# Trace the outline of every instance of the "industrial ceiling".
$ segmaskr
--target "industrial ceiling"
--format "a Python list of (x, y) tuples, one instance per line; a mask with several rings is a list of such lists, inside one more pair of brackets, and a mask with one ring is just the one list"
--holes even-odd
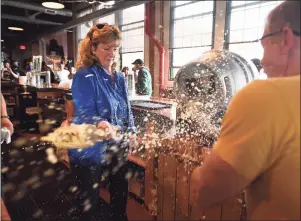
[[(115, 1), (113, 8), (103, 8), (90, 14), (80, 18), (76, 18), (76, 14), (85, 9), (97, 4), (102, 4), (95, 0), (57, 0), (65, 5), (65, 9), (49, 9), (42, 6), (42, 2), (46, 0), (1, 0), (1, 40), (2, 38), (6, 44), (16, 44), (36, 39), (44, 35), (66, 30), (71, 30), (71, 28), (90, 20), (101, 17), (116, 11), (147, 2), (148, 1), (121, 1), (123, 0)], [(9, 26), (24, 28), (24, 31), (16, 31), (8, 30)], [(108, 2), (108, 0), (104, 0), (103, 2)]]

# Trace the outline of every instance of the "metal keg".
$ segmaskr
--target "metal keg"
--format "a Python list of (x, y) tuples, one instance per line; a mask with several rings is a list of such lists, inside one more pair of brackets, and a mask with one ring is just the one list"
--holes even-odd
[(235, 53), (224, 50), (213, 50), (206, 52), (199, 58), (192, 61), (181, 68), (176, 75), (174, 83), (174, 94), (177, 100), (178, 106), (177, 111), (178, 129), (197, 136), (207, 134), (217, 136), (219, 132), (221, 120), (232, 97), (242, 88), (247, 84), (257, 78), (259, 74), (254, 64), (241, 56)]

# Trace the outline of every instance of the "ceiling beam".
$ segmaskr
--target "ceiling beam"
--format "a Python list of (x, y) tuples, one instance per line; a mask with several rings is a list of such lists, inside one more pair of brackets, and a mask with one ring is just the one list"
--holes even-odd
[(80, 3), (75, 6), (75, 11), (78, 12), (84, 10), (88, 8), (91, 8), (91, 4), (83, 2), (84, 3)]
[(16, 16), (12, 15), (5, 14), (1, 14), (1, 19), (5, 19), (10, 20), (19, 21), (27, 23), (41, 24), (46, 25), (62, 25), (62, 23), (53, 22), (44, 20), (36, 19), (31, 19), (27, 17)]
[(149, 0), (148, 1), (146, 0), (136, 1), (130, 0), (132, 1), (122, 1), (116, 2), (112, 8), (104, 8), (91, 13), (82, 17), (78, 18), (66, 23), (61, 26), (51, 29), (49, 32), (45, 33), (36, 37), (40, 38), (46, 36), (46, 35), (55, 33), (68, 29), (72, 28), (85, 23), (89, 21), (95, 20), (97, 18), (101, 18), (111, 14), (118, 11), (135, 6), (149, 2)]
[(39, 11), (31, 15), (27, 16), (25, 16), (29, 19), (35, 19), (36, 16), (44, 12)]
[(72, 11), (70, 10), (62, 10), (64, 9), (57, 10), (49, 9), (37, 4), (33, 4), (27, 3), (21, 1), (5, 0), (1, 0), (1, 5), (15, 7), (20, 8), (27, 9), (35, 11), (41, 11), (48, 14), (59, 15), (63, 16), (72, 17)]

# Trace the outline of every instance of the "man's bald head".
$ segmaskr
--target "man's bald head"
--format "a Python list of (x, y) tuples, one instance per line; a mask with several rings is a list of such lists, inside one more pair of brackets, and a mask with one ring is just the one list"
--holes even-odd
[(264, 50), (264, 54), (261, 62), (264, 68), (264, 72), (270, 77), (289, 76), (296, 75), (300, 75), (300, 1), (285, 1), (273, 9), (268, 16), (263, 36), (265, 36), (261, 41)]
[(271, 32), (278, 31), (284, 27), (287, 26), (291, 28), (291, 29), (299, 32), (300, 34), (300, 1), (294, 1), (290, 0), (290, 1), (287, 0), (279, 5), (271, 11), (267, 19), (267, 24)]

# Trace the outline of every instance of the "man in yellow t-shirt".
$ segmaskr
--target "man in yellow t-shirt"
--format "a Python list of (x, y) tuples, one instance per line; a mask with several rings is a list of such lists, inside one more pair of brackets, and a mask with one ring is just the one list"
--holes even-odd
[(264, 49), (264, 56), (262, 60), (266, 73), (271, 77), (278, 77), (265, 80), (254, 81), (241, 90), (232, 100), (223, 121), (220, 136), (211, 154), (206, 159), (203, 165), (192, 172), (191, 183), (192, 196), (195, 203), (202, 212), (212, 205), (220, 203), (237, 195), (241, 190), (246, 189), (247, 215), (249, 220), (300, 220), (300, 1), (284, 1), (269, 14), (264, 34), (261, 43)]

